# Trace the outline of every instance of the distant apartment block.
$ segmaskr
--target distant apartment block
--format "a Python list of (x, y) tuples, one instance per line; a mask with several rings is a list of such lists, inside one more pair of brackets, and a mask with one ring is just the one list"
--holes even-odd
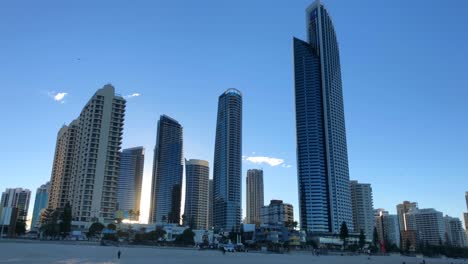
[(262, 224), (275, 225), (285, 225), (294, 222), (293, 205), (285, 203), (281, 200), (271, 200), (269, 205), (261, 207), (261, 214)]
[(406, 220), (406, 213), (407, 213), (412, 210), (414, 210), (418, 208), (418, 204), (415, 202), (404, 201), (402, 204), (398, 204), (396, 208), (398, 217), (399, 219), (399, 226), (401, 231), (414, 230), (414, 227), (412, 227), (408, 226), (408, 224)]
[(374, 222), (373, 209), (373, 198), (371, 185), (369, 184), (360, 183), (356, 181), (350, 181), (351, 196), (353, 213), (354, 232), (359, 233), (363, 231), (367, 239), (372, 241), (373, 233)]
[(194, 159), (185, 160), (186, 184), (184, 220), (184, 224), (195, 230), (207, 230), (209, 222), (209, 164), (207, 161)]
[(444, 217), (445, 227), (445, 232), (447, 241), (446, 242), (451, 245), (453, 246), (460, 247), (464, 247), (466, 243), (466, 235), (465, 231), (462, 226), (461, 220), (458, 218), (451, 217), (447, 216)]
[(247, 171), (246, 184), (246, 208), (247, 212), (246, 217), (246, 224), (255, 224), (259, 225), (261, 222), (261, 209), (264, 205), (264, 197), (263, 174), (263, 170), (257, 169), (251, 169)]
[(7, 188), (2, 194), (1, 200), (0, 207), (5, 208), (17, 208), (17, 215), (15, 219), (27, 222), (27, 216), (29, 207), (31, 192), (30, 190), (21, 188)]
[(379, 236), (379, 241), (388, 247), (393, 244), (400, 248), (400, 240), (401, 242), (398, 215), (392, 215), (383, 209), (374, 209), (375, 223), (375, 227), (377, 228), (377, 232)]
[(445, 242), (445, 228), (444, 221), (442, 213), (431, 208), (427, 209), (418, 209), (412, 210), (406, 214), (406, 220), (407, 224), (411, 229), (408, 230), (416, 230), (417, 240), (418, 238), (418, 244), (421, 243), (432, 245), (438, 245)]

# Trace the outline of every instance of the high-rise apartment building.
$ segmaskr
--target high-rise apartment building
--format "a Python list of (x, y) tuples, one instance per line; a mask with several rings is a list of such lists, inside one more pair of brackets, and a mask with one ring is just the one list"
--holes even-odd
[(213, 194), (213, 224), (215, 229), (227, 231), (236, 230), (240, 230), (241, 216), (242, 211), (241, 206), (241, 183), (242, 142), (242, 96), (239, 90), (235, 89), (229, 89), (219, 96), (217, 119), (215, 144), (213, 178), (214, 183)]
[(154, 150), (153, 175), (150, 214), (150, 223), (173, 223), (180, 224), (181, 197), (181, 193), (183, 173), (183, 130), (181, 125), (174, 119), (163, 114), (158, 122), (156, 146)]
[(141, 192), (144, 166), (144, 147), (135, 147), (122, 150), (120, 157), (120, 170), (117, 187), (117, 198), (118, 210), (121, 211), (128, 212), (133, 211), (132, 220), (139, 220), (137, 216), (140, 209)]
[(255, 224), (259, 225), (261, 222), (261, 209), (264, 205), (264, 198), (263, 175), (263, 170), (257, 169), (251, 169), (247, 171), (246, 186), (246, 213), (247, 211), (246, 218), (246, 223), (251, 224)]
[(184, 219), (185, 223), (193, 229), (202, 230), (208, 229), (209, 207), (209, 164), (207, 161), (194, 159), (185, 160), (186, 185)]
[(213, 226), (213, 185), (213, 179), (210, 179), (209, 182), (209, 198), (208, 196), (209, 202), (209, 206), (208, 223), (208, 227), (210, 230)]
[(402, 204), (398, 204), (396, 208), (398, 217), (399, 219), (399, 226), (401, 231), (406, 231), (416, 229), (413, 227), (409, 226), (406, 220), (406, 214), (409, 212), (418, 208), (418, 204), (415, 202), (404, 201)]
[(26, 222), (27, 220), (27, 216), (29, 207), (31, 192), (30, 190), (21, 188), (7, 188), (2, 194), (0, 205), (0, 207), (5, 208), (17, 208), (17, 215), (16, 219)]
[(39, 223), (40, 215), (43, 210), (47, 208), (48, 201), (49, 185), (49, 181), (45, 184), (40, 186), (36, 191), (34, 206), (32, 217), (31, 226), (31, 230), (37, 230), (39, 227)]
[(444, 219), (445, 226), (446, 242), (451, 245), (457, 247), (464, 247), (466, 243), (466, 234), (464, 229), (463, 229), (461, 220), (458, 218), (451, 217), (449, 216), (445, 216)]
[(398, 219), (398, 215), (392, 215), (383, 209), (374, 209), (375, 223), (375, 227), (377, 228), (377, 232), (379, 236), (379, 241), (387, 247), (393, 244), (400, 248), (400, 232)]
[(367, 239), (372, 240), (373, 234), (374, 221), (373, 202), (372, 189), (370, 184), (359, 183), (356, 181), (350, 181), (350, 185), (352, 202), (352, 206), (354, 229), (354, 233), (360, 233), (362, 229)]
[(294, 38), (294, 72), (295, 94), (296, 132), (298, 172), (298, 178), (299, 208), (301, 229), (311, 232), (339, 233), (342, 222), (346, 222), (349, 229), (354, 231), (350, 189), (346, 134), (339, 50), (337, 38), (331, 17), (321, 2), (318, 0), (306, 9), (306, 21), (308, 36), (308, 42)]
[(418, 240), (418, 244), (438, 245), (442, 242), (445, 242), (445, 228), (444, 221), (442, 213), (431, 208), (427, 209), (416, 209), (409, 211), (406, 215), (406, 223), (408, 227), (412, 230), (415, 228)]
[(117, 183), (119, 174), (120, 162), (119, 158), (122, 139), (126, 102), (124, 98), (116, 94), (113, 86), (108, 84), (96, 92), (81, 111), (80, 116), (68, 125), (61, 128), (58, 134), (52, 171), (48, 208), (55, 209), (64, 207), (67, 203), (71, 204), (73, 220), (85, 223), (94, 220), (98, 220), (102, 222), (110, 222), (114, 220), (117, 203)]
[(271, 200), (269, 205), (261, 207), (261, 223), (271, 225), (286, 225), (290, 224), (294, 222), (293, 205), (285, 203), (281, 200)]

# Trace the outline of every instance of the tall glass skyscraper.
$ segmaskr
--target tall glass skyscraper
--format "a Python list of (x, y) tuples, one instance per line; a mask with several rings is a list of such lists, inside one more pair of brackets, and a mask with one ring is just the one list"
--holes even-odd
[(241, 184), (242, 140), (242, 96), (239, 90), (230, 88), (219, 96), (217, 119), (215, 147), (213, 181), (214, 181), (213, 196), (213, 224), (215, 229), (224, 231), (239, 230), (241, 219)]
[(163, 114), (158, 122), (156, 146), (154, 152), (153, 171), (152, 192), (151, 196), (150, 223), (180, 223), (181, 191), (183, 172), (183, 145), (182, 126), (175, 120)]
[(301, 228), (309, 232), (338, 233), (342, 222), (346, 222), (349, 229), (353, 229), (347, 149), (341, 75), (338, 42), (332, 21), (325, 7), (318, 0), (306, 9), (306, 17), (308, 36), (308, 42), (294, 38), (294, 70), (295, 92), (296, 133), (297, 147), (299, 200), (300, 221)]
[(36, 192), (34, 205), (31, 224), (31, 230), (35, 230), (38, 229), (40, 215), (43, 210), (47, 208), (48, 200), (49, 186), (49, 182), (46, 182), (48, 183), (42, 185), (38, 188)]
[[(120, 170), (117, 188), (117, 196), (118, 210), (125, 211), (134, 211), (136, 215), (140, 209), (140, 205), (144, 164), (144, 147), (133, 147), (135, 148), (124, 149), (120, 155)], [(133, 219), (138, 221), (138, 218)]]

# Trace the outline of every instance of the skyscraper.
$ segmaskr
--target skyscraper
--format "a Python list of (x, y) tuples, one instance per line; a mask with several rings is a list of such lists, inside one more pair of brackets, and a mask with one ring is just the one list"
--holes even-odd
[(458, 218), (447, 216), (444, 217), (445, 228), (445, 232), (447, 241), (446, 242), (451, 245), (457, 247), (464, 247), (466, 243), (466, 237), (465, 230), (463, 229), (461, 220)]
[(120, 165), (119, 157), (122, 139), (126, 101), (121, 95), (116, 95), (114, 87), (108, 84), (96, 92), (81, 111), (80, 116), (68, 125), (61, 128), (58, 134), (50, 184), (50, 193), (48, 207), (52, 209), (62, 208), (69, 202), (71, 206), (73, 220), (84, 223), (96, 220), (103, 222), (110, 222), (114, 220), (117, 203), (117, 183)]
[(192, 159), (185, 161), (186, 175), (186, 186), (185, 203), (184, 218), (185, 224), (189, 226), (193, 229), (208, 229), (209, 207), (209, 166), (208, 161)]
[(1, 200), (0, 207), (7, 208), (17, 208), (17, 220), (26, 221), (29, 207), (31, 192), (30, 190), (21, 188), (7, 188), (2, 194)]
[(338, 233), (342, 222), (346, 222), (349, 229), (353, 230), (348, 161), (340, 62), (337, 38), (331, 18), (323, 5), (318, 0), (306, 9), (306, 18), (308, 37), (308, 42), (294, 38), (294, 72), (295, 94), (296, 136), (297, 149), (299, 208), (301, 229), (312, 232)]
[(373, 202), (372, 189), (370, 184), (359, 183), (356, 181), (351, 181), (351, 188), (352, 206), (354, 229), (354, 233), (359, 233), (363, 231), (367, 239), (372, 240), (373, 236), (374, 219), (373, 212)]
[(42, 209), (43, 210), (47, 208), (48, 198), (49, 186), (49, 182), (45, 183), (47, 184), (42, 185), (37, 189), (35, 199), (33, 212), (31, 224), (31, 229), (34, 230), (38, 228), (39, 220)]
[(214, 159), (214, 166), (213, 179), (214, 183), (213, 194), (213, 224), (216, 229), (228, 231), (235, 230), (239, 230), (241, 219), (241, 184), (242, 140), (242, 96), (239, 90), (230, 88), (219, 96), (218, 107)]
[(208, 223), (208, 227), (210, 230), (213, 226), (213, 179), (209, 179), (209, 198), (208, 196), (209, 202), (209, 210)]
[(255, 224), (259, 225), (261, 222), (261, 209), (264, 205), (264, 198), (263, 175), (263, 170), (255, 169), (251, 169), (247, 171), (246, 186), (246, 196), (247, 194), (246, 201), (246, 223), (251, 224)]
[[(127, 148), (123, 150), (120, 155), (120, 170), (117, 188), (117, 196), (118, 210), (129, 212), (131, 209), (137, 216), (140, 209), (140, 205), (142, 185), (144, 162), (144, 147)], [(139, 220), (138, 217), (133, 217), (134, 220)]]
[(183, 172), (183, 141), (182, 126), (175, 120), (163, 114), (158, 122), (156, 145), (154, 151), (153, 174), (150, 215), (150, 223), (180, 223), (181, 195), (181, 191)]
[(402, 204), (398, 204), (396, 208), (398, 217), (399, 219), (399, 226), (401, 231), (414, 230), (414, 227), (410, 227), (407, 222), (406, 219), (406, 214), (409, 212), (418, 208), (418, 204), (415, 202), (404, 201)]
[(427, 244), (437, 246), (441, 242), (445, 242), (445, 227), (442, 213), (431, 208), (426, 209), (416, 209), (409, 211), (406, 215), (406, 222), (410, 231), (415, 229), (417, 234), (418, 244)]
[(394, 244), (398, 247), (400, 247), (400, 232), (398, 219), (398, 215), (392, 215), (383, 209), (374, 209), (375, 222), (375, 226), (377, 230), (378, 236), (378, 241), (386, 245), (386, 247), (390, 246), (390, 245)]

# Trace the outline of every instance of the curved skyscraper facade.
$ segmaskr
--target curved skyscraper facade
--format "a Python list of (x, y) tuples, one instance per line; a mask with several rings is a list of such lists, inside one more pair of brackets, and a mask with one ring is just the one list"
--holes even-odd
[(224, 231), (239, 230), (241, 219), (241, 178), (242, 146), (242, 94), (236, 89), (229, 89), (219, 96), (216, 131), (213, 179), (214, 183), (213, 189), (213, 224), (215, 229)]
[(191, 159), (185, 161), (186, 183), (184, 219), (186, 225), (193, 229), (200, 230), (200, 229), (204, 230), (208, 229), (209, 207), (209, 163), (204, 160)]
[(319, 0), (306, 9), (306, 15), (308, 38), (307, 42), (294, 38), (294, 67), (296, 130), (298, 171), (300, 225), (302, 229), (311, 232), (338, 233), (342, 222), (346, 222), (349, 229), (353, 229), (346, 136), (341, 77), (339, 53), (337, 38), (332, 21), (327, 11)]
[(150, 219), (149, 223), (180, 223), (181, 193), (183, 170), (183, 149), (182, 126), (175, 120), (163, 114), (158, 123), (157, 138), (154, 153), (152, 191), (151, 196)]

